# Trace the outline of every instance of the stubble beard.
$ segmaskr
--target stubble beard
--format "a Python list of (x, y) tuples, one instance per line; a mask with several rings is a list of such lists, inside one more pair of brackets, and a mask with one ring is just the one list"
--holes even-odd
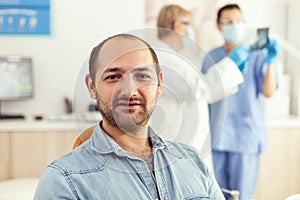
[(103, 118), (103, 119), (107, 121), (108, 125), (118, 128), (124, 131), (125, 132), (132, 133), (137, 132), (141, 129), (145, 127), (148, 123), (150, 116), (153, 110), (147, 111), (146, 105), (148, 104), (143, 100), (139, 100), (141, 101), (141, 110), (129, 110), (125, 111), (117, 110), (119, 109), (115, 106), (117, 100), (113, 101), (111, 104), (101, 98), (100, 99), (97, 93), (97, 104), (100, 112)]

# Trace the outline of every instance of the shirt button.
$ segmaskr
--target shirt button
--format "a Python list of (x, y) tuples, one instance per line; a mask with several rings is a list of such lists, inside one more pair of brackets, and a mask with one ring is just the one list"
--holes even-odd
[(139, 170), (140, 169), (143, 167), (141, 164), (137, 164), (136, 166)]

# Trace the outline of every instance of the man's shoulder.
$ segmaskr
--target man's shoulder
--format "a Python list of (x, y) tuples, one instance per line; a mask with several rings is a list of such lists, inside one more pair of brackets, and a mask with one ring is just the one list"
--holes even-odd
[(91, 147), (90, 140), (89, 140), (74, 150), (55, 160), (48, 165), (47, 168), (53, 168), (57, 170), (63, 175), (75, 174), (80, 173), (86, 173), (94, 171), (100, 170), (101, 166), (101, 157), (97, 157), (97, 161), (91, 150)]
[(166, 152), (167, 152), (174, 155), (175, 156), (182, 158), (195, 158), (195, 157), (200, 159), (200, 155), (198, 151), (193, 147), (190, 145), (184, 144), (179, 142), (167, 141), (166, 140), (167, 145)]
[[(198, 167), (197, 168), (201, 170), (202, 173), (207, 174), (208, 172), (208, 167), (205, 162), (201, 157), (198, 151), (193, 147), (189, 145), (177, 142), (175, 142), (167, 141), (168, 146), (165, 150), (165, 153), (167, 153), (171, 155), (176, 159), (177, 159), (181, 160), (186, 163), (186, 162), (188, 159), (188, 164), (189, 162), (195, 164), (193, 165)], [(185, 161), (182, 160), (187, 160)]]
[(156, 134), (155, 135), (153, 140), (155, 141), (153, 145), (154, 145), (154, 148), (157, 148), (162, 149), (163, 152), (171, 154), (176, 157), (201, 157), (198, 155), (200, 155), (198, 151), (193, 147), (190, 145), (186, 144), (176, 141), (172, 141), (163, 137), (160, 136)]

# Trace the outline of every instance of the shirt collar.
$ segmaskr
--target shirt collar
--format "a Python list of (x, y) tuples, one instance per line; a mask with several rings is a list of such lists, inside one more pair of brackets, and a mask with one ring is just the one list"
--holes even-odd
[[(100, 122), (95, 128), (91, 138), (91, 146), (93, 150), (101, 154), (108, 154), (113, 152), (117, 154), (118, 156), (122, 156), (123, 157), (127, 155), (125, 151), (104, 131), (101, 126)], [(164, 139), (159, 136), (149, 127), (148, 136), (149, 134), (152, 143), (153, 149), (153, 150), (157, 149), (161, 149), (165, 147), (167, 147), (167, 143)]]

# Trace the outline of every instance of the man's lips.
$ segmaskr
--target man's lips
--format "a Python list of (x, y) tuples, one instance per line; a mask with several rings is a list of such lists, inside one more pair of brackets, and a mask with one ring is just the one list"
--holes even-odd
[(116, 106), (122, 109), (134, 109), (138, 108), (143, 104), (140, 101), (136, 100), (129, 101), (123, 100), (121, 100), (117, 102)]

